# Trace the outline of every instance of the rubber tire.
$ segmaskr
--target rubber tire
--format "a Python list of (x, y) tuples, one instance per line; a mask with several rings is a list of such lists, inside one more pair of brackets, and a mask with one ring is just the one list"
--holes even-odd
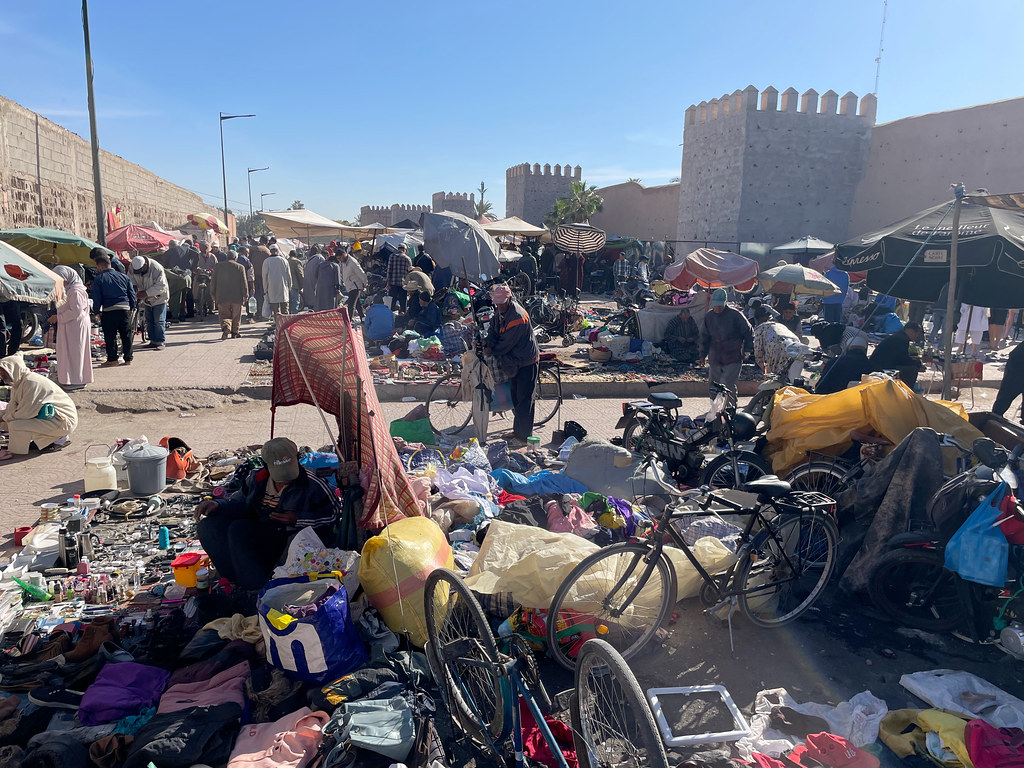
[(754, 624), (763, 627), (777, 627), (793, 621), (808, 610), (826, 589), (836, 567), (838, 542), (839, 538), (838, 529), (831, 517), (821, 514), (806, 515), (788, 514), (772, 521), (771, 526), (760, 531), (751, 542), (750, 548), (736, 571), (734, 583), (739, 590), (743, 590), (755, 564), (753, 555), (770, 542), (772, 530), (779, 532), (784, 528), (808, 519), (821, 526), (828, 540), (830, 555), (819, 579), (811, 593), (796, 607), (777, 619), (767, 620), (754, 613), (749, 604), (750, 597), (743, 594), (739, 594), (739, 605), (745, 616)]
[[(453, 373), (441, 378), (434, 384), (429, 393), (426, 402), (427, 414), (431, 427), (436, 434), (444, 434), (444, 432), (431, 417), (431, 404), (436, 402), (435, 408), (447, 408), (447, 403), (452, 401), (442, 399), (439, 394), (435, 399), (435, 394), (441, 385), (452, 386), (458, 383), (458, 392), (461, 393), (461, 374)], [(457, 429), (452, 426), (445, 428), (452, 433), (458, 433), (465, 429), (472, 420), (472, 402), (463, 400), (460, 395), (458, 402), (465, 402), (469, 407), (467, 417)]]
[[(592, 731), (588, 723), (591, 711), (621, 713), (625, 724), (633, 726), (628, 735), (635, 738), (634, 743), (643, 747), (647, 754), (643, 762), (616, 762), (615, 766), (634, 766), (638, 768), (668, 768), (669, 764), (662, 739), (649, 704), (644, 693), (625, 660), (608, 642), (595, 639), (584, 644), (575, 667), (575, 694), (579, 728), (573, 727), (574, 741), (580, 766), (593, 765), (587, 748), (594, 743), (589, 735)], [(618, 693), (614, 701), (601, 701), (596, 693), (591, 695), (587, 683), (590, 677), (589, 670), (607, 666)], [(589, 703), (591, 699), (596, 699), (592, 708)], [(581, 751), (584, 757), (580, 759)]]
[(444, 582), (467, 607), (485, 658), (489, 662), (497, 665), (499, 658), (495, 640), (483, 610), (476, 598), (458, 575), (447, 569), (436, 569), (428, 576), (424, 590), (425, 620), (428, 638), (439, 667), (444, 670), (445, 699), (450, 703), (449, 711), (453, 719), (461, 723), (469, 736), (484, 746), (488, 744), (488, 736), (496, 742), (504, 739), (510, 726), (510, 718), (505, 710), (506, 691), (502, 690), (507, 681), (494, 679), (494, 713), (487, 723), (482, 723), (474, 714), (461, 693), (454, 690), (452, 676), (448, 673), (453, 665), (444, 655), (432, 598), (440, 582)]
[[(794, 490), (816, 491), (834, 499), (847, 488), (846, 478), (848, 474), (831, 462), (808, 462), (797, 467), (785, 476), (785, 481), (790, 483)], [(813, 481), (807, 478), (817, 476)]]
[[(541, 426), (551, 420), (559, 410), (563, 401), (560, 378), (548, 368), (542, 366), (539, 370), (537, 389), (535, 396), (535, 417), (534, 426)], [(538, 413), (541, 409), (541, 403), (553, 402), (553, 406), (549, 414)]]
[[(551, 603), (546, 624), (546, 634), (549, 655), (564, 668), (572, 670), (576, 661), (562, 652), (558, 637), (559, 630), (557, 618), (573, 586), (598, 563), (603, 560), (624, 555), (638, 555), (628, 574), (634, 574), (636, 568), (644, 568), (642, 557), (651, 550), (646, 545), (635, 543), (621, 543), (603, 548), (581, 561), (561, 583)], [(675, 572), (666, 555), (661, 554), (651, 575), (651, 580), (658, 579), (661, 583), (661, 602), (655, 619), (648, 624), (642, 634), (627, 647), (615, 649), (625, 658), (630, 658), (642, 649), (654, 636), (676, 602), (677, 588)]]
[[(748, 476), (742, 482), (748, 482), (773, 473), (771, 467), (758, 455), (749, 451), (739, 450), (734, 450), (722, 454), (707, 464), (701, 474), (700, 484), (718, 488), (733, 488), (737, 487), (734, 482), (727, 485), (716, 485), (710, 481), (716, 474), (724, 468), (731, 470), (731, 455), (736, 455), (738, 460), (757, 470), (760, 474), (755, 473), (753, 477)], [(736, 476), (731, 476), (730, 480), (734, 481)], [(731, 475), (731, 471), (727, 473)]]
[(634, 415), (633, 419), (624, 427), (622, 439), (622, 446), (635, 453), (638, 453), (637, 446), (632, 445), (631, 443), (637, 433), (642, 433), (646, 425), (650, 421), (650, 417), (645, 415), (643, 416)]
[[(944, 568), (944, 554), (933, 550), (915, 549), (895, 549), (886, 553), (878, 560), (869, 577), (868, 590), (873, 603), (898, 625), (931, 632), (944, 632), (956, 629), (966, 619), (966, 612), (960, 600), (956, 574)], [(952, 595), (955, 599), (955, 606), (951, 604), (952, 611), (941, 617), (928, 620), (918, 615), (906, 612), (905, 603), (890, 593), (887, 575), (896, 568), (905, 569), (921, 569), (923, 576), (913, 580), (928, 584), (936, 583), (936, 577), (941, 582), (937, 588), (945, 595)], [(899, 583), (910, 584), (911, 580), (904, 577), (899, 579)], [(949, 581), (949, 586), (942, 585), (943, 581)]]

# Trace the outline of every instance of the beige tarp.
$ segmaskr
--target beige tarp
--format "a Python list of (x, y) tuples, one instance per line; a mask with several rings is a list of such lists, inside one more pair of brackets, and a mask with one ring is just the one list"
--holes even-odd
[(516, 235), (526, 237), (541, 237), (549, 232), (546, 228), (534, 226), (516, 216), (512, 216), (507, 218), (482, 224), (481, 225), (484, 230), (493, 236), (506, 235)]
[(308, 240), (313, 237), (343, 237), (346, 227), (333, 220), (327, 218), (310, 210), (301, 209), (299, 210), (269, 211), (260, 211), (259, 215), (263, 218), (267, 226), (277, 238), (296, 238)]
[[(938, 432), (952, 434), (962, 445), (969, 447), (982, 434), (967, 421), (966, 411), (960, 403), (927, 400), (912, 391), (900, 381), (867, 377), (860, 385), (829, 395), (814, 395), (795, 387), (785, 387), (776, 394), (771, 417), (771, 428), (767, 435), (773, 468), (780, 475), (807, 459), (806, 451), (818, 451), (838, 455), (851, 447), (850, 433), (855, 430), (864, 431), (874, 430), (896, 445), (916, 427), (929, 427)], [(955, 473), (955, 455), (946, 456), (946, 474)]]

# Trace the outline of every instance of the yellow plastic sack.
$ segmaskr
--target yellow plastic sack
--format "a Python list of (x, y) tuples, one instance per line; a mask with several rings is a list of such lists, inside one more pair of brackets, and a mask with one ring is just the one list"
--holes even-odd
[[(928, 400), (916, 394), (900, 381), (872, 378), (857, 386), (829, 395), (814, 395), (795, 387), (785, 387), (775, 395), (770, 429), (767, 435), (773, 468), (780, 475), (806, 460), (806, 451), (822, 451), (837, 455), (851, 447), (850, 434), (853, 430), (868, 431), (872, 429), (897, 444), (916, 427), (929, 427), (939, 432), (951, 433), (961, 444), (969, 447), (981, 433), (968, 423), (966, 411), (961, 404)], [(946, 456), (948, 474), (955, 474), (955, 455)]]
[(427, 639), (424, 609), (424, 585), (431, 572), (438, 568), (452, 569), (454, 565), (452, 550), (439, 526), (428, 517), (409, 517), (392, 523), (365, 543), (361, 555), (358, 572), (359, 581), (371, 604), (378, 611), (389, 628), (399, 635), (407, 632), (412, 644), (422, 648)]

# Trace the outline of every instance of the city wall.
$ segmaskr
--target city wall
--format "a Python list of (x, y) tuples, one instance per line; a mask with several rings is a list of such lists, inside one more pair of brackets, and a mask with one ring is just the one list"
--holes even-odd
[(475, 193), (447, 193), (442, 191), (432, 194), (432, 209), (434, 213), (447, 211), (461, 214), (471, 218), (475, 218), (476, 203), (475, 198)]
[(540, 164), (523, 163), (506, 169), (506, 217), (516, 216), (536, 226), (542, 226), (546, 216), (552, 209), (558, 199), (569, 195), (573, 181), (581, 181), (582, 171), (579, 165), (575, 167), (545, 164), (542, 169)]
[(773, 86), (760, 91), (752, 86), (688, 108), (685, 117), (677, 232), (678, 240), (755, 241), (780, 243), (809, 233), (837, 241), (845, 235), (857, 187), (867, 166), (877, 100), (870, 94), (860, 99), (851, 92), (841, 97), (831, 89), (820, 97), (812, 88), (800, 95), (792, 87), (780, 94)]
[(950, 111), (914, 116), (875, 126), (872, 132), (870, 158), (863, 181), (857, 191), (847, 236), (851, 238), (877, 230), (926, 208), (953, 199), (949, 184), (962, 181), (970, 192), (983, 187), (993, 194), (1024, 191), (1024, 154), (1021, 150), (1021, 132), (1024, 125), (1024, 97)]
[(421, 214), (425, 212), (431, 212), (431, 206), (427, 205), (403, 204), (395, 204), (388, 206), (362, 206), (360, 210), (360, 224), (367, 225), (373, 223), (378, 223), (391, 228), (397, 223), (407, 219), (418, 224)]
[[(91, 151), (88, 141), (10, 100), (0, 97), (0, 228), (43, 226), (65, 230), (93, 239), (97, 238)], [(121, 222), (144, 224), (154, 221), (168, 229), (181, 225), (190, 213), (216, 213), (200, 197), (159, 177), (147, 170), (116, 155), (100, 150), (100, 164), (104, 209), (108, 211), (121, 206)]]
[(598, 189), (598, 193), (604, 200), (603, 210), (591, 217), (591, 224), (605, 230), (608, 234), (647, 240), (675, 240), (679, 202), (680, 185), (676, 183), (649, 187), (630, 181)]

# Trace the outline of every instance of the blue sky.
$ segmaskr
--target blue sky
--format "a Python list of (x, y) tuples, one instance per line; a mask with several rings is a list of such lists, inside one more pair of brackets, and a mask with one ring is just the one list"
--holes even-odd
[[(428, 203), (433, 191), (472, 191), (484, 180), (498, 215), (504, 215), (504, 169), (519, 162), (581, 165), (585, 180), (600, 186), (639, 176), (646, 185), (662, 183), (679, 174), (683, 113), (688, 105), (747, 87), (867, 93), (873, 89), (882, 10), (882, 0), (741, 2), (520, 0), (516, 2), (360, 3), (314, 0), (287, 3), (258, 0), (91, 0), (90, 11), (100, 145), (220, 205), (221, 184), (217, 111), (258, 114), (256, 119), (225, 122), (230, 207), (247, 210), (246, 168), (270, 165), (271, 170), (252, 175), (254, 198), (268, 191), (267, 208), (284, 208), (295, 198), (330, 218), (354, 218), (362, 204)], [(1024, 35), (1024, 3), (1014, 0), (966, 3), (949, 0), (890, 0), (879, 89), (878, 122), (1024, 95), (1016, 64)], [(0, 93), (88, 138), (80, 5), (76, 1), (0, 2)]]

